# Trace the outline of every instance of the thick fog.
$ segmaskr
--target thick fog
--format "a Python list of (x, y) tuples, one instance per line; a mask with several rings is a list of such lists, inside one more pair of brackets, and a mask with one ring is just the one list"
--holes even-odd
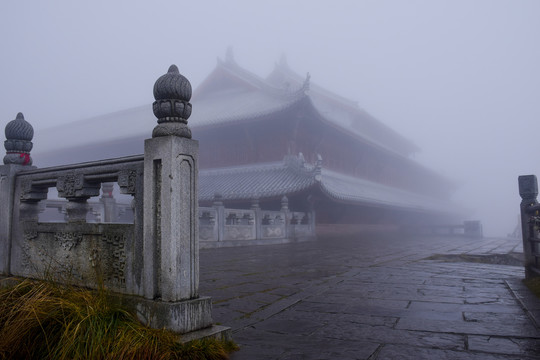
[[(223, 58), (228, 46), (233, 46), (236, 60), (241, 66), (261, 76), (266, 76), (284, 53), (290, 67), (301, 75), (310, 72), (313, 82), (345, 97), (358, 101), (358, 105), (418, 145), (422, 150), (415, 159), (460, 184), (453, 200), (473, 210), (469, 218), (482, 220), (486, 235), (503, 235), (512, 232), (517, 222), (520, 200), (517, 189), (517, 175), (533, 173), (540, 175), (539, 143), (540, 123), (540, 0), (425, 0), (283, 1), (91, 1), (7, 1), (0, 2), (0, 122), (2, 128), (21, 111), (36, 130), (34, 152), (40, 152), (39, 129), (153, 102), (152, 89), (154, 81), (174, 62), (195, 87), (215, 68), (217, 56)], [(155, 119), (148, 119), (149, 135)]]

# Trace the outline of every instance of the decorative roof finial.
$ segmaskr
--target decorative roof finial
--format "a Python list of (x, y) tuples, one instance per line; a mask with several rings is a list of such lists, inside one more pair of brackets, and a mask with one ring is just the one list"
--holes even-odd
[(225, 60), (228, 63), (235, 63), (233, 47), (232, 46), (228, 46), (226, 51)]
[(6, 150), (6, 154), (3, 160), (4, 164), (32, 165), (32, 159), (30, 155), (33, 145), (32, 141), (34, 133), (32, 125), (25, 120), (23, 114), (19, 112), (16, 117), (16, 119), (11, 121), (6, 125), (5, 132), (6, 139), (4, 143), (4, 146)]
[(310, 88), (310, 79), (311, 77), (309, 71), (306, 75), (306, 80), (305, 78), (304, 82), (302, 86), (302, 90), (305, 92), (308, 92)]
[[(317, 153), (316, 156), (315, 168), (315, 172), (316, 180), (321, 180), (320, 179), (320, 178), (322, 171), (322, 166), (323, 160), (321, 155)], [(317, 175), (319, 178), (317, 179)]]
[(284, 53), (282, 53), (278, 64), (279, 66), (284, 68), (288, 68), (288, 64), (286, 54)]
[(158, 119), (158, 125), (153, 129), (152, 137), (156, 137), (172, 135), (182, 137), (191, 138), (191, 131), (187, 125), (187, 119), (191, 116), (192, 106), (189, 102), (192, 94), (191, 84), (184, 76), (180, 74), (176, 65), (171, 65), (167, 73), (158, 78), (154, 85), (153, 93), (156, 101), (153, 104), (153, 110), (154, 114)]

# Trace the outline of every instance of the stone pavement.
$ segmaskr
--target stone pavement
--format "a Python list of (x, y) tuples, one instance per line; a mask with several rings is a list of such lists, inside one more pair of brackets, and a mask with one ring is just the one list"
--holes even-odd
[(512, 255), (521, 250), (521, 242), (515, 239), (468, 239), (456, 237), (423, 237), (363, 234), (351, 237), (323, 238), (316, 241), (290, 244), (201, 250), (200, 294), (213, 297), (213, 321), (233, 327), (233, 338), (242, 348), (231, 356), (232, 360), (255, 359), (540, 359), (540, 331), (533, 317), (540, 315), (540, 302), (522, 285), (523, 269)]

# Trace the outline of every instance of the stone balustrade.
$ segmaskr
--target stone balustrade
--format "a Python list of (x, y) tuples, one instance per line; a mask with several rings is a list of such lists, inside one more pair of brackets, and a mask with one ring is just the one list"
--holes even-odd
[[(311, 238), (315, 236), (314, 217), (314, 212), (291, 212), (287, 210), (272, 211), (268, 210), (240, 209), (230, 209), (221, 205), (223, 216), (219, 216), (220, 211), (219, 207), (199, 207), (198, 213), (199, 221), (199, 245), (200, 249), (209, 248), (237, 246), (259, 244), (272, 244)], [(102, 223), (106, 226), (111, 223), (122, 224), (132, 224), (137, 222), (134, 215), (135, 205), (131, 202), (117, 202), (113, 195), (105, 195), (105, 191), (99, 201), (92, 201), (92, 197), (87, 201), (86, 223)], [(62, 222), (68, 222), (67, 210), (68, 200), (47, 199), (39, 202), (39, 223)], [(104, 183), (108, 186), (114, 183)]]
[[(143, 296), (143, 272), (142, 245), (143, 221), (141, 212), (143, 197), (143, 157), (138, 156), (90, 163), (39, 169), (31, 169), (18, 172), (14, 182), (11, 245), (9, 256), (5, 252), (3, 263), (9, 263), (9, 273), (16, 276), (33, 277), (40, 277), (52, 271), (63, 280), (86, 286), (91, 286), (96, 283), (96, 276), (100, 276), (105, 285), (117, 292)], [(102, 183), (117, 183), (122, 193), (131, 195), (135, 204), (134, 218), (131, 224), (120, 224), (98, 223), (95, 209), (88, 204), (88, 199), (99, 196)], [(66, 221), (52, 222), (39, 221), (40, 215), (48, 204), (53, 207), (60, 210)], [(47, 200), (49, 188), (56, 188), (59, 197), (68, 201)], [(94, 222), (89, 222), (86, 218), (94, 216)]]
[[(191, 113), (191, 86), (186, 78), (180, 75), (175, 65), (155, 82), (153, 108), (158, 124), (153, 129), (152, 138), (145, 140), (144, 155), (38, 169), (33, 166), (31, 156), (33, 129), (20, 112), (6, 127), (6, 133), (4, 165), (0, 166), (0, 276), (41, 278), (90, 287), (98, 287), (102, 284), (109, 289), (147, 325), (157, 328), (165, 328), (181, 333), (203, 331), (205, 336), (216, 333), (228, 336), (228, 328), (212, 326), (211, 298), (199, 296), (199, 214), (197, 197), (198, 181), (198, 141), (192, 140), (187, 121)], [(112, 194), (116, 186), (122, 194), (133, 197), (128, 206), (117, 205)], [(101, 198), (96, 201), (89, 200), (102, 194)]]

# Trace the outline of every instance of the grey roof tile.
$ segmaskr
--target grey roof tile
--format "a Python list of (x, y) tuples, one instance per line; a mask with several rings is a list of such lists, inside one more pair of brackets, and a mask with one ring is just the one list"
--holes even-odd
[(459, 210), (454, 204), (442, 204), (440, 199), (436, 199), (388, 186), (325, 169), (321, 169), (320, 178), (315, 166), (306, 163), (297, 157), (289, 156), (281, 162), (264, 163), (209, 170), (201, 170), (199, 174), (199, 200), (210, 201), (214, 198), (214, 194), (219, 193), (226, 200), (247, 200), (255, 198), (265, 198), (289, 195), (305, 190), (320, 188), (331, 200), (353, 204), (388, 207), (422, 211), (435, 211), (440, 212), (442, 208), (450, 212)]
[(257, 198), (264, 198), (281, 196), (298, 192), (309, 188), (315, 184), (314, 169), (307, 166), (302, 166), (293, 164), (294, 160), (260, 164), (252, 164), (245, 166), (233, 167), (217, 169), (203, 170), (199, 171), (199, 200), (206, 201), (213, 199), (215, 193), (219, 193), (225, 200), (243, 200)]

